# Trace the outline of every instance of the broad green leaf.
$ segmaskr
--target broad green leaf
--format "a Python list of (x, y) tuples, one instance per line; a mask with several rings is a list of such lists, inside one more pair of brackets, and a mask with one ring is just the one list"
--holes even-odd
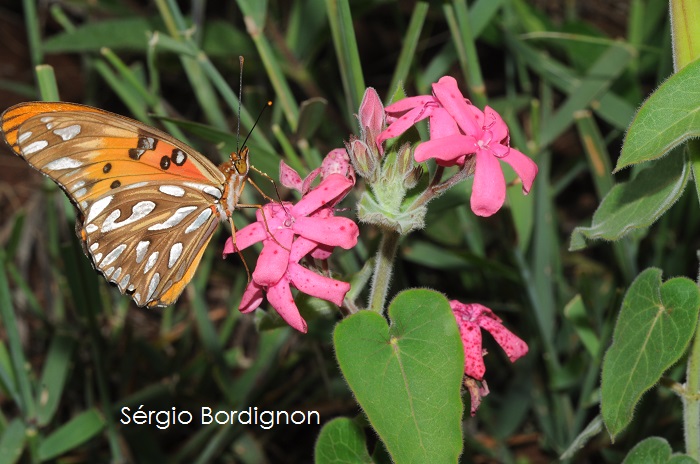
[(700, 60), (696, 60), (668, 79), (646, 100), (637, 113), (625, 137), (623, 148), (615, 169), (615, 172), (631, 165), (659, 158), (689, 138), (700, 136), (700, 94), (695, 90), (700, 79)]
[(426, 290), (409, 290), (398, 294), (389, 307), (390, 327), (383, 317), (374, 312), (362, 311), (341, 322), (335, 329), (334, 340), (336, 355), (342, 372), (373, 427), (382, 439), (394, 461), (399, 463), (456, 462), (462, 447), (461, 424), (462, 405), (460, 391), (464, 367), (463, 347), (454, 316), (445, 297), (437, 292)]
[(52, 418), (58, 406), (63, 390), (70, 366), (72, 354), (75, 344), (74, 339), (61, 335), (56, 335), (51, 343), (42, 375), (38, 391), (37, 406), (37, 420), (39, 425), (46, 425)]
[(39, 447), (39, 456), (41, 460), (47, 460), (52, 459), (66, 452), (79, 446), (100, 432), (105, 426), (104, 420), (100, 413), (95, 409), (90, 409), (78, 415), (62, 426), (42, 441)]
[(0, 438), (0, 461), (5, 464), (11, 464), (17, 462), (21, 455), (25, 445), (26, 437), (26, 428), (23, 422), (19, 419), (15, 419), (8, 424)]
[(364, 432), (360, 427), (351, 420), (347, 418), (338, 418), (329, 422), (322, 428), (315, 446), (314, 457), (315, 464), (358, 464), (365, 463), (370, 464), (373, 462), (367, 451)]
[(577, 227), (572, 234), (569, 250), (573, 251), (585, 248), (590, 241), (602, 239), (611, 241), (621, 238), (632, 230), (646, 227), (652, 224), (678, 200), (683, 192), (690, 175), (689, 162), (679, 153), (672, 154), (655, 162), (650, 166), (642, 171), (633, 180), (615, 185), (605, 197), (594, 214), (591, 227)]
[(658, 437), (650, 437), (638, 443), (628, 454), (622, 464), (697, 464), (696, 460), (685, 454), (677, 454), (673, 455), (672, 449), (666, 439)]
[(662, 285), (660, 269), (650, 268), (641, 273), (630, 286), (625, 296), (613, 335), (613, 341), (604, 358), (601, 385), (601, 410), (606, 427), (613, 439), (628, 425), (632, 418), (635, 407), (643, 394), (660, 380), (661, 375), (683, 355), (695, 331), (700, 305), (700, 291), (692, 280), (685, 278), (672, 278)]

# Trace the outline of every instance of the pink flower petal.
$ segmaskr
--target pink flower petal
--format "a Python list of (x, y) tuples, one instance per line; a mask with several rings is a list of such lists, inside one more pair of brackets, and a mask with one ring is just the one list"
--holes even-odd
[(320, 167), (311, 171), (304, 179), (301, 186), (300, 192), (304, 195), (311, 189), (311, 185), (315, 178), (322, 172)]
[(268, 301), (287, 324), (299, 331), (303, 333), (307, 333), (307, 325), (305, 321), (301, 316), (292, 295), (288, 280), (285, 278), (280, 280), (277, 284), (269, 288), (267, 294)]
[(243, 295), (241, 301), (239, 305), (239, 311), (245, 314), (253, 311), (259, 307), (263, 300), (263, 295), (262, 288), (253, 281), (249, 282)]
[(475, 153), (478, 148), (473, 137), (462, 135), (453, 135), (442, 138), (428, 141), (419, 144), (416, 148), (414, 154), (416, 162), (422, 162), (432, 158), (440, 161), (444, 163), (453, 163), (444, 165), (452, 165), (457, 164), (457, 160), (467, 154)]
[(280, 183), (284, 186), (290, 189), (301, 190), (302, 180), (297, 171), (292, 168), (286, 164), (282, 159), (280, 162)]
[(420, 107), (424, 107), (427, 105), (436, 103), (435, 98), (431, 95), (423, 95), (421, 96), (407, 97), (389, 105), (385, 108), (385, 112), (394, 116), (397, 116), (414, 108)]
[(521, 339), (507, 329), (499, 321), (483, 315), (479, 320), (479, 325), (490, 333), (507, 354), (511, 362), (513, 362), (525, 355), (528, 351), (528, 345)]
[(318, 274), (303, 267), (295, 263), (290, 263), (289, 268), (289, 275), (294, 286), (304, 293), (319, 298), (329, 301), (339, 306), (342, 305), (344, 297), (350, 289), (350, 284), (346, 282), (336, 280)]
[(345, 148), (337, 148), (330, 151), (322, 161), (321, 170), (321, 178), (324, 179), (332, 174), (339, 174), (353, 181), (354, 184), (355, 176), (354, 170), (351, 165), (349, 156)]
[(258, 258), (257, 264), (252, 276), (254, 281), (262, 286), (270, 286), (276, 284), (283, 276), (287, 270), (289, 262), (289, 249), (291, 248), (294, 236), (293, 231), (289, 229), (282, 229), (275, 232), (275, 237), (276, 241), (271, 239), (265, 240), (263, 249)]
[(295, 217), (307, 216), (324, 206), (334, 204), (345, 196), (353, 186), (353, 182), (342, 175), (336, 174), (331, 174), (319, 184), (319, 186), (309, 192), (295, 205), (291, 209), (291, 214)]
[(529, 193), (538, 171), (538, 167), (534, 161), (524, 154), (516, 149), (510, 148), (509, 155), (501, 159), (509, 164), (514, 170), (522, 181), (523, 187), (523, 191), (525, 194)]
[(443, 76), (437, 83), (433, 84), (433, 91), (435, 96), (442, 106), (454, 119), (466, 135), (471, 135), (476, 136), (482, 131), (483, 123), (483, 113), (473, 105), (467, 102), (458, 87), (457, 82), (452, 76)]
[(476, 164), (473, 187), (470, 202), (472, 211), (478, 216), (487, 217), (492, 215), (500, 209), (504, 202), (506, 193), (505, 180), (498, 159), (487, 152), (480, 150), (476, 156)]
[(326, 245), (339, 246), (345, 249), (350, 249), (356, 245), (359, 232), (358, 226), (350, 219), (343, 217), (330, 217), (326, 218), (308, 217), (301, 217), (296, 219), (293, 229), (296, 233), (306, 238)]
[(433, 111), (433, 113), (430, 118), (429, 126), (430, 134), (430, 139), (434, 140), (453, 135), (462, 135), (457, 124), (450, 114), (442, 108), (440, 108)]
[(461, 319), (457, 316), (458, 325), (459, 327), (464, 349), (465, 361), (465, 374), (478, 380), (482, 380), (485, 373), (485, 366), (483, 358), (483, 354), (481, 330), (477, 324), (467, 320)]
[(318, 247), (318, 243), (314, 241), (307, 239), (303, 237), (298, 237), (294, 242), (291, 249), (290, 256), (290, 262), (297, 263), (305, 256), (310, 253)]
[(255, 222), (239, 230), (235, 231), (236, 241), (236, 246), (234, 249), (232, 237), (230, 237), (226, 240), (223, 252), (224, 257), (229, 254), (235, 253), (237, 248), (238, 250), (242, 250), (253, 244), (261, 241), (267, 238), (267, 233), (263, 224)]
[(387, 129), (380, 133), (376, 140), (377, 146), (381, 148), (382, 144), (385, 140), (397, 137), (421, 120), (431, 115), (435, 107), (417, 107), (412, 109), (391, 123)]
[(506, 124), (501, 117), (500, 114), (487, 105), (484, 110), (484, 129), (487, 129), (491, 131), (493, 135), (493, 142), (501, 142), (508, 137), (509, 133), (508, 128)]

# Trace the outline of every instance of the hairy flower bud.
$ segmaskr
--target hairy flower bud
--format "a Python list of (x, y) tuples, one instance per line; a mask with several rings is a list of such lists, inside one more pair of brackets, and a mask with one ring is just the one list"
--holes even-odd
[(375, 89), (369, 86), (366, 90), (359, 108), (358, 118), (361, 132), (361, 138), (369, 147), (376, 147), (376, 139), (379, 133), (384, 129), (385, 123), (385, 114), (383, 105)]
[(361, 140), (351, 135), (350, 141), (346, 143), (346, 148), (356, 172), (370, 183), (374, 183), (376, 179), (377, 166), (379, 161), (379, 155), (376, 150), (372, 150)]

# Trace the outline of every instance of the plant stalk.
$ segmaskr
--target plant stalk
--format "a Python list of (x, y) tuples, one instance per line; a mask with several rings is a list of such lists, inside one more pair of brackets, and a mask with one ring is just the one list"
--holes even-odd
[(389, 288), (393, 270), (393, 264), (398, 248), (400, 234), (393, 230), (387, 229), (383, 229), (380, 245), (377, 252), (371, 286), (369, 304), (369, 309), (383, 315), (386, 300)]

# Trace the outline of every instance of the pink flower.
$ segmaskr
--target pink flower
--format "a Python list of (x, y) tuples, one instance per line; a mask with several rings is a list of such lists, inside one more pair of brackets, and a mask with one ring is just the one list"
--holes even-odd
[(470, 158), (475, 157), (475, 176), (471, 200), (471, 207), (474, 213), (481, 216), (490, 216), (500, 209), (504, 202), (506, 193), (505, 179), (501, 170), (499, 159), (511, 165), (522, 181), (523, 191), (526, 195), (530, 190), (538, 170), (536, 164), (525, 155), (509, 146), (509, 134), (507, 126), (498, 113), (487, 106), (483, 112), (470, 103), (461, 93), (454, 78), (446, 75), (433, 85), (433, 95), (406, 98), (386, 107), (389, 126), (377, 139), (379, 146), (385, 140), (398, 136), (420, 120), (430, 118), (430, 140), (419, 144), (414, 155), (417, 163), (432, 158), (441, 166), (463, 166)]
[[(385, 126), (385, 113), (383, 105), (375, 89), (369, 86), (366, 90), (359, 108), (358, 118), (361, 134), (361, 139), (367, 143), (367, 145), (373, 146), (378, 136)], [(377, 143), (377, 145), (381, 153), (381, 143)]]
[(308, 254), (317, 259), (326, 259), (337, 245), (347, 250), (356, 244), (359, 233), (357, 225), (351, 219), (333, 216), (334, 211), (331, 206), (340, 201), (353, 186), (353, 181), (339, 174), (330, 174), (315, 189), (308, 191), (296, 205), (289, 202), (265, 204), (257, 213), (257, 222), (249, 225), (237, 232), (235, 247), (232, 238), (227, 239), (224, 249), (224, 256), (246, 248), (254, 243), (263, 242), (263, 248), (249, 284), (244, 293), (239, 309), (244, 313), (253, 311), (262, 303), (263, 293), (267, 293), (268, 302), (289, 325), (302, 332), (306, 332), (307, 326), (296, 305), (291, 290), (292, 286), (305, 293), (341, 305), (351, 285), (318, 274), (300, 265), (299, 261)]
[[(322, 180), (332, 174), (340, 174), (355, 182), (355, 173), (350, 163), (350, 158), (345, 149), (338, 148), (330, 151), (322, 161), (322, 165), (312, 171), (302, 180), (299, 174), (282, 160), (280, 162), (280, 182), (285, 187), (299, 191), (302, 195), (306, 194), (311, 188), (311, 184), (320, 173)], [(338, 201), (342, 200), (341, 196)]]
[(485, 367), (483, 359), (484, 355), (481, 332), (482, 328), (489, 332), (504, 350), (512, 363), (529, 352), (526, 343), (503, 326), (502, 320), (498, 317), (488, 308), (479, 304), (465, 304), (455, 300), (451, 300), (450, 305), (457, 320), (463, 344), (465, 357), (465, 375), (482, 382), (485, 371)]

